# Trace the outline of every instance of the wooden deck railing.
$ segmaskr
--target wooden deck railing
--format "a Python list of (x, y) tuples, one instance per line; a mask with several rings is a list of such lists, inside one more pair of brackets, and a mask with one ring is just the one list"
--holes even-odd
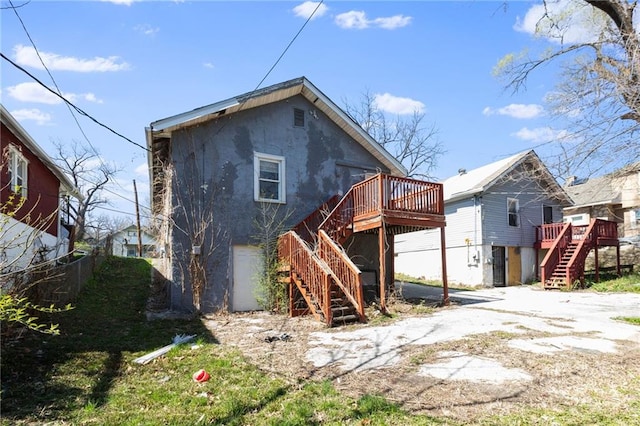
[[(561, 232), (566, 225), (565, 223), (553, 223), (551, 224), (546, 224), (536, 227), (536, 243), (552, 243), (558, 238)], [(617, 225), (615, 222), (599, 219), (593, 219), (592, 222), (595, 222), (597, 239), (617, 240), (618, 236), (617, 229)], [(572, 230), (571, 235), (572, 239), (577, 240), (581, 239), (590, 225), (572, 225)]]
[(444, 197), (442, 184), (420, 181), (412, 179), (381, 174), (377, 174), (353, 186), (336, 206), (326, 219), (320, 224), (319, 229), (324, 229), (335, 241), (340, 240), (334, 235), (352, 224), (359, 217), (366, 217), (375, 214), (380, 214), (386, 211), (397, 211), (439, 215), (444, 215)]
[(541, 277), (543, 285), (550, 278), (570, 243), (577, 243), (576, 248), (568, 262), (566, 269), (563, 273), (566, 285), (570, 286), (578, 278), (582, 281), (584, 277), (584, 264), (589, 251), (602, 242), (609, 244), (617, 240), (617, 226), (615, 222), (598, 219), (592, 219), (589, 225), (574, 226), (569, 223), (565, 224), (547, 224), (537, 228), (539, 241), (547, 241), (555, 236), (553, 244), (541, 264)]
[(588, 253), (596, 244), (598, 227), (596, 223), (600, 220), (596, 219), (591, 221), (589, 225), (577, 227), (577, 232), (574, 236), (574, 241), (578, 240), (579, 241), (575, 251), (569, 261), (565, 275), (565, 284), (568, 286), (572, 285), (575, 280), (579, 278), (582, 284), (584, 280), (584, 264)]
[(550, 243), (556, 240), (566, 225), (565, 223), (554, 223), (550, 224), (546, 224), (536, 227), (536, 242), (541, 243), (548, 242)]
[(300, 289), (311, 310), (316, 314), (314, 305), (308, 296), (312, 295), (314, 300), (321, 309), (327, 324), (331, 324), (330, 293), (330, 277), (331, 273), (298, 235), (294, 231), (290, 231), (280, 236), (278, 243), (278, 254), (280, 259), (288, 262), (294, 272), (301, 277), (307, 287), (307, 290)]
[[(569, 222), (565, 224), (553, 224), (556, 225), (562, 225), (551, 247), (547, 253), (540, 266), (541, 268), (541, 279), (543, 284), (549, 279), (560, 261), (564, 252), (572, 241), (572, 226)], [(559, 229), (555, 226), (549, 226), (548, 229), (555, 233)]]
[(318, 256), (327, 264), (334, 275), (334, 281), (341, 289), (356, 309), (361, 321), (364, 321), (365, 316), (364, 311), (364, 299), (361, 272), (358, 267), (354, 264), (339, 245), (329, 237), (329, 235), (324, 231), (320, 229), (318, 243)]
[[(308, 292), (320, 306), (327, 323), (331, 324), (331, 285), (337, 285), (355, 308), (361, 321), (365, 321), (363, 288), (361, 273), (340, 245), (354, 230), (354, 221), (359, 217), (364, 220), (391, 210), (404, 212), (440, 215), (444, 217), (443, 184), (425, 182), (382, 174), (377, 174), (351, 187), (341, 200), (333, 198), (305, 219), (291, 231), (281, 237), (279, 245), (279, 255), (281, 259), (287, 259), (308, 286)], [(302, 240), (317, 244), (316, 253), (321, 262), (314, 261), (315, 254)], [(322, 262), (327, 265), (327, 270), (321, 267)], [(334, 207), (327, 216), (326, 212), (330, 207)]]

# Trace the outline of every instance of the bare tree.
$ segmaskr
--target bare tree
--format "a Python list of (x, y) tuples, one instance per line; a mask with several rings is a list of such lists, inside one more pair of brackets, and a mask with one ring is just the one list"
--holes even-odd
[(74, 184), (83, 196), (81, 200), (69, 200), (66, 207), (68, 215), (75, 221), (75, 239), (79, 241), (85, 237), (86, 227), (89, 215), (96, 207), (108, 204), (108, 200), (103, 195), (103, 191), (108, 184), (120, 170), (117, 166), (103, 161), (97, 152), (73, 140), (69, 147), (65, 147), (59, 142), (54, 142), (57, 152), (55, 159), (58, 164), (71, 178)]
[[(48, 334), (59, 334), (58, 325), (44, 322), (38, 315), (56, 313), (71, 309), (70, 304), (62, 307), (38, 305), (37, 286), (60, 276), (54, 267), (60, 258), (55, 258), (59, 248), (54, 245), (48, 245), (44, 236), (46, 230), (51, 224), (56, 222), (58, 211), (56, 210), (45, 216), (37, 213), (38, 200), (30, 208), (25, 204), (26, 200), (16, 188), (7, 189), (8, 185), (0, 189), (7, 190), (8, 196), (0, 202), (0, 321), (3, 339), (15, 332), (21, 333), (25, 328)], [(6, 155), (2, 155), (0, 170), (4, 172), (6, 159)]]
[(108, 235), (113, 234), (122, 229), (134, 224), (133, 219), (121, 216), (113, 216), (105, 214), (101, 214), (94, 217), (93, 216), (88, 219), (85, 224), (85, 234), (95, 239), (96, 243)]
[(358, 105), (345, 101), (345, 110), (355, 121), (400, 162), (407, 168), (409, 177), (432, 178), (431, 174), (437, 165), (438, 158), (445, 153), (443, 146), (437, 139), (438, 132), (434, 124), (424, 124), (425, 114), (415, 111), (407, 119), (399, 115), (391, 119), (381, 110), (376, 105), (375, 95), (367, 90), (363, 94)]
[[(212, 287), (212, 271), (216, 258), (216, 253), (223, 244), (228, 244), (228, 232), (221, 215), (220, 190), (213, 172), (208, 176), (205, 171), (206, 163), (203, 158), (196, 155), (202, 150), (203, 142), (191, 133), (187, 132), (184, 143), (175, 145), (174, 152), (182, 168), (181, 173), (176, 173), (174, 163), (163, 165), (164, 188), (174, 188), (175, 190), (167, 189), (168, 193), (161, 195), (165, 200), (164, 206), (172, 206), (170, 211), (157, 212), (163, 216), (164, 226), (169, 226), (170, 232), (166, 229), (159, 229), (159, 242), (161, 246), (166, 242), (165, 238), (173, 238), (172, 251), (167, 253), (168, 261), (174, 260), (180, 277), (173, 280), (182, 284), (182, 292), (191, 295), (191, 302), (197, 314), (201, 312), (206, 291)], [(228, 300), (228, 289), (226, 289), (224, 298)]]
[(256, 297), (260, 305), (267, 310), (277, 312), (286, 312), (288, 308), (287, 287), (279, 278), (280, 266), (277, 249), (278, 237), (288, 229), (287, 222), (293, 213), (292, 209), (284, 209), (281, 204), (261, 202), (256, 216), (253, 221), (254, 234), (253, 239), (260, 249), (262, 264), (262, 270), (258, 271), (257, 281), (258, 285), (258, 293)]
[(635, 16), (637, 2), (624, 0), (572, 0), (560, 3), (544, 0), (536, 26), (536, 35), (548, 39), (554, 46), (535, 57), (526, 52), (519, 54), (509, 54), (500, 60), (494, 72), (505, 79), (505, 87), (516, 92), (525, 88), (530, 74), (548, 63), (559, 62), (562, 70), (556, 91), (546, 97), (554, 116), (569, 124), (569, 132), (558, 138), (554, 153), (546, 162), (558, 177), (567, 177), (578, 172), (591, 174), (606, 166), (620, 166), (640, 160), (640, 51), (640, 17)]

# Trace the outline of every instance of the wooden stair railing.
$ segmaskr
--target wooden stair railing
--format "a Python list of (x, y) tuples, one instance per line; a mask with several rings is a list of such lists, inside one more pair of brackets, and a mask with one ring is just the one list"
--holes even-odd
[(340, 195), (335, 195), (326, 201), (317, 209), (309, 215), (298, 224), (291, 229), (298, 234), (303, 240), (314, 245), (315, 245), (317, 238), (317, 231), (320, 225), (337, 205), (341, 199)]
[[(554, 247), (551, 248), (541, 266), (543, 268), (542, 277), (543, 285), (545, 289), (564, 287), (571, 288), (576, 280), (580, 280), (580, 285), (584, 287), (584, 273), (585, 261), (589, 253), (598, 243), (598, 238), (606, 238), (608, 239), (617, 238), (617, 229), (615, 223), (598, 219), (592, 219), (588, 226), (578, 226), (572, 228), (570, 224), (563, 229), (563, 232), (568, 229), (567, 233), (571, 238), (562, 253), (558, 262), (553, 267), (553, 271), (550, 275), (546, 275), (545, 263)], [(555, 246), (557, 241), (561, 246), (566, 240), (566, 236), (561, 234), (553, 245)]]
[(327, 267), (294, 231), (290, 231), (280, 236), (278, 243), (278, 255), (280, 260), (287, 263), (289, 275), (290, 312), (294, 315), (298, 309), (294, 309), (295, 297), (293, 297), (294, 292), (291, 286), (295, 285), (300, 294), (305, 300), (312, 314), (319, 320), (328, 324), (332, 322), (330, 307), (331, 303), (330, 290), (330, 272)]
[(331, 239), (324, 230), (320, 230), (318, 242), (318, 255), (328, 266), (334, 276), (334, 282), (342, 291), (356, 311), (359, 321), (365, 321), (363, 286), (361, 272), (357, 266), (350, 259), (344, 249)]
[[(354, 282), (361, 283), (359, 270), (349, 261), (358, 274), (356, 279), (343, 272), (344, 268), (340, 267), (340, 261), (336, 262), (333, 258), (337, 272), (332, 271), (328, 264), (309, 248), (302, 238), (293, 231), (289, 231), (280, 237), (278, 247), (279, 258), (287, 262), (287, 266), (290, 300), (290, 312), (292, 316), (302, 315), (307, 310), (313, 314), (315, 318), (331, 326), (339, 325), (364, 320), (364, 310), (362, 298), (362, 285), (359, 286), (360, 302), (357, 307), (353, 304), (353, 299), (344, 290), (352, 288)], [(296, 294), (303, 298), (307, 309), (299, 308)], [(341, 282), (340, 276), (350, 280), (346, 285)], [(326, 241), (320, 245), (328, 244)], [(328, 238), (325, 233), (324, 238)]]
[[(354, 220), (370, 219), (383, 214), (385, 210), (391, 210), (444, 215), (442, 184), (415, 181), (411, 179), (389, 176), (380, 173), (352, 186), (342, 198), (333, 197), (306, 218), (291, 231), (281, 237), (279, 244), (279, 257), (290, 263), (290, 306), (292, 314), (301, 310), (294, 306), (295, 299), (294, 286), (315, 316), (331, 325), (353, 319), (365, 321), (363, 287), (361, 273), (357, 266), (350, 260), (342, 245), (354, 231)], [(303, 240), (315, 246), (315, 250), (310, 249)], [(327, 268), (320, 267), (323, 263)], [(308, 267), (309, 271), (303, 271)]]
[(557, 266), (560, 262), (564, 253), (572, 240), (572, 226), (570, 223), (566, 223), (555, 239), (552, 246), (551, 246), (541, 264), (541, 280), (546, 289), (547, 282), (551, 280), (552, 275)]

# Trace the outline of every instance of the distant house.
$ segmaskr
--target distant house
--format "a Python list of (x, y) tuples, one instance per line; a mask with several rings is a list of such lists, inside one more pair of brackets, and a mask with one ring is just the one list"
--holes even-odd
[(0, 265), (4, 272), (19, 270), (34, 262), (39, 262), (66, 255), (72, 249), (69, 238), (73, 228), (60, 213), (60, 207), (67, 197), (81, 197), (70, 180), (8, 111), (0, 104), (1, 131), (0, 144), (2, 156), (0, 196)]
[(171, 310), (238, 311), (261, 309), (258, 281), (265, 274), (263, 259), (264, 247), (278, 240), (278, 255), (288, 274), (291, 315), (310, 313), (329, 325), (364, 318), (363, 286), (370, 285), (384, 305), (385, 293), (393, 283), (393, 237), (409, 230), (444, 227), (441, 185), (407, 179), (405, 168), (350, 117), (306, 78), (301, 77), (153, 122), (147, 130), (152, 207), (162, 230), (158, 238), (160, 246), (166, 248), (166, 257), (158, 268), (169, 284)]
[[(134, 224), (118, 231), (111, 235), (111, 239), (112, 255), (126, 257), (138, 257), (139, 238), (137, 228)], [(151, 232), (144, 228), (141, 228), (141, 233), (142, 257), (155, 257), (159, 255), (156, 250), (157, 244), (155, 236)]]
[[(572, 202), (533, 150), (527, 151), (470, 171), (463, 170), (443, 182), (446, 223), (446, 252), (448, 281), (473, 286), (500, 286), (521, 284), (534, 280), (537, 275), (537, 266), (542, 256), (534, 246), (536, 242), (536, 226), (562, 221), (562, 209)], [(427, 230), (396, 237), (396, 272), (428, 279), (441, 280), (442, 276), (438, 267), (440, 257), (439, 248), (439, 235), (432, 230)]]
[(618, 236), (623, 237), (634, 237), (640, 235), (640, 163), (634, 163), (604, 176), (580, 180), (575, 177), (567, 181), (564, 188), (575, 204), (564, 208), (564, 221), (577, 225), (583, 225), (589, 223), (591, 219), (597, 218), (612, 221), (618, 223)]

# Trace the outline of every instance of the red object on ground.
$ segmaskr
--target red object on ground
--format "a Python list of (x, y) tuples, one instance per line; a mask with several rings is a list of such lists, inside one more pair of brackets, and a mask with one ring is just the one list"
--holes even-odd
[(194, 373), (192, 377), (194, 381), (199, 382), (201, 383), (206, 381), (209, 380), (210, 376), (204, 369), (201, 369)]

